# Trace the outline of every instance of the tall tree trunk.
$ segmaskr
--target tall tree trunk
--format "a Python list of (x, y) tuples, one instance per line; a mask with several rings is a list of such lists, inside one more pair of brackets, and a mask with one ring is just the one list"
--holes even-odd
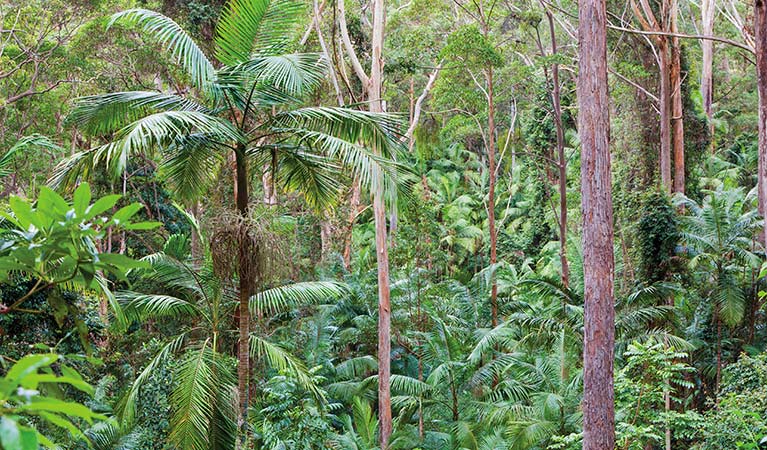
[(671, 137), (671, 121), (672, 107), (670, 75), (670, 60), (667, 37), (661, 37), (657, 49), (659, 56), (659, 63), (660, 91), (659, 96), (660, 118), (660, 163), (661, 181), (666, 192), (671, 192), (672, 188), (671, 165), (672, 142)]
[(611, 167), (609, 143), (609, 104), (607, 74), (606, 28), (606, 0), (582, 0), (579, 4), (579, 71), (577, 88), (579, 133), (581, 137), (581, 172), (582, 194), (584, 291), (584, 345), (583, 450), (608, 450), (614, 448), (614, 399), (613, 376), (614, 342), (614, 303), (613, 217), (611, 191)]
[[(250, 314), (248, 306), (251, 284), (248, 276), (251, 272), (249, 265), (250, 259), (243, 241), (239, 244), (239, 305), (237, 313), (239, 330), (238, 347), (238, 365), (237, 369), (238, 379), (239, 408), (238, 415), (238, 425), (240, 436), (237, 447), (242, 450), (247, 447), (247, 412), (249, 404), (249, 386), (250, 370), (249, 347)], [(244, 220), (248, 214), (248, 183), (245, 148), (238, 148), (235, 153), (236, 163), (236, 205), (238, 213)]]
[[(562, 283), (565, 287), (569, 287), (569, 265), (567, 257), (567, 162), (565, 153), (564, 132), (562, 121), (561, 100), (559, 78), (559, 65), (555, 62), (552, 66), (552, 102), (556, 132), (556, 138), (559, 175), (559, 227), (561, 278)], [(554, 24), (553, 14), (547, 10), (546, 12), (548, 19), (551, 38), (552, 55), (556, 56), (558, 52)]]
[[(707, 39), (701, 40), (702, 56), (702, 61), (700, 87), (704, 112), (707, 117), (712, 148), (714, 148), (713, 131), (713, 64), (714, 42)], [(701, 16), (702, 34), (708, 36), (713, 35), (714, 19), (716, 11), (715, 6), (715, 0), (701, 0)]]
[[(488, 189), (488, 223), (490, 238), (490, 264), (493, 266), (497, 263), (497, 237), (495, 215), (495, 195), (496, 173), (495, 146), (495, 113), (493, 68), (489, 65), (486, 70), (487, 78), (488, 114), (488, 136), (487, 140), (489, 188)], [(498, 312), (497, 295), (498, 291), (497, 280), (495, 274), (495, 268), (493, 267), (491, 281), (491, 315), (492, 327), (495, 328), (498, 324)]]
[[(685, 165), (684, 130), (681, 66), (681, 52), (680, 41), (678, 37), (671, 38), (671, 57), (670, 80), (672, 91), (672, 123), (673, 141), (674, 169), (673, 192), (683, 194), (685, 191)], [(672, 33), (678, 33), (678, 0), (671, 0), (670, 20)]]
[[(386, 219), (382, 174), (378, 172), (378, 177), (374, 191), (373, 208), (375, 223), (376, 247), (378, 271), (379, 314), (378, 329), (378, 359), (379, 371), (378, 408), (380, 428), (380, 447), (385, 450), (388, 446), (390, 436), (392, 432), (392, 423), (390, 381), (390, 365), (391, 343), (390, 331), (391, 323), (391, 314)], [(373, 17), (371, 47), (372, 54), (371, 69), (368, 86), (368, 98), (371, 112), (383, 112), (382, 92), (384, 31), (385, 23), (385, 0), (372, 0)], [(381, 149), (374, 149), (377, 153)]]
[[(759, 212), (763, 217), (767, 208), (767, 0), (755, 0), (754, 22), (758, 97), (758, 114), (759, 118), (758, 123), (759, 134), (758, 141), (758, 200)], [(767, 243), (767, 227), (764, 227), (761, 238), (763, 243)]]

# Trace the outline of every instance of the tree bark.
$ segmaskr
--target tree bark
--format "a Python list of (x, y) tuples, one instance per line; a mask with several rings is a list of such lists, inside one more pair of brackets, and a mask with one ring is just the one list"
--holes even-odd
[(343, 260), (344, 266), (347, 271), (351, 269), (351, 264), (352, 238), (353, 228), (360, 210), (360, 206), (361, 188), (359, 179), (355, 177), (352, 183), (352, 189), (349, 204), (349, 212), (347, 224), (347, 228), (344, 234), (344, 239)]
[[(559, 65), (555, 62), (552, 66), (552, 102), (556, 132), (557, 156), (558, 160), (557, 163), (559, 171), (559, 227), (561, 278), (562, 283), (565, 287), (569, 287), (569, 265), (567, 256), (567, 162), (565, 153), (564, 132), (564, 128), (562, 122), (561, 100), (559, 78)], [(547, 10), (547, 14), (549, 25), (552, 44), (552, 56), (556, 56), (558, 51), (554, 25), (553, 16), (551, 12)]]
[(650, 3), (646, 0), (639, 0), (639, 7), (635, 0), (631, 0), (631, 7), (645, 34), (653, 35), (654, 45), (657, 53), (659, 76), (659, 93), (658, 97), (660, 116), (660, 154), (659, 163), (661, 183), (665, 191), (670, 193), (672, 189), (671, 161), (672, 153), (672, 142), (671, 133), (672, 111), (671, 60), (669, 52), (672, 4), (675, 0), (661, 0), (657, 17)]
[[(754, 22), (758, 96), (758, 128), (759, 132), (758, 143), (758, 200), (759, 212), (763, 217), (767, 208), (767, 0), (755, 0)], [(763, 244), (767, 242), (767, 227), (763, 228), (761, 239)]]
[[(704, 112), (707, 117), (710, 135), (713, 135), (713, 58), (714, 51), (713, 41), (709, 40), (701, 40), (702, 56), (702, 61), (700, 87)], [(715, 7), (715, 0), (701, 0), (701, 22), (703, 35), (713, 35), (714, 19), (716, 10)]]
[[(391, 395), (390, 391), (391, 315), (386, 219), (382, 174), (378, 172), (373, 195), (373, 208), (375, 223), (376, 248), (378, 271), (379, 315), (378, 328), (378, 359), (379, 371), (378, 408), (380, 428), (380, 449), (387, 449), (392, 430)], [(371, 112), (383, 112), (382, 92), (384, 31), (385, 23), (385, 0), (372, 0), (373, 17), (371, 47), (372, 55), (371, 68), (368, 86), (368, 92), (369, 108)], [(377, 154), (381, 149), (373, 149)]]
[[(238, 449), (246, 449), (247, 441), (247, 412), (249, 404), (249, 379), (250, 375), (249, 340), (250, 313), (248, 306), (251, 286), (247, 274), (251, 273), (249, 266), (249, 258), (246, 247), (243, 242), (239, 244), (239, 287), (238, 325), (239, 329), (238, 348), (238, 368), (237, 366), (239, 403), (238, 420), (238, 427), (240, 435), (238, 442)], [(248, 213), (248, 183), (245, 148), (239, 148), (235, 153), (236, 171), (236, 205), (238, 213), (242, 218), (246, 218)]]
[[(679, 37), (671, 37), (671, 60), (670, 75), (672, 103), (672, 123), (673, 141), (674, 169), (673, 192), (685, 194), (685, 164), (684, 129), (681, 66), (681, 50)], [(678, 33), (678, 0), (671, 0), (670, 20), (672, 33)]]
[(578, 123), (581, 140), (581, 167), (583, 234), (584, 301), (585, 308), (584, 347), (583, 450), (608, 450), (614, 448), (614, 399), (613, 376), (614, 342), (614, 305), (613, 294), (614, 274), (613, 245), (613, 217), (611, 191), (611, 166), (609, 144), (609, 105), (607, 75), (606, 25), (606, 0), (582, 0), (579, 4), (579, 72), (577, 90), (579, 109)]
[(668, 41), (666, 37), (661, 37), (657, 49), (659, 56), (659, 63), (660, 91), (659, 96), (660, 118), (660, 162), (661, 182), (666, 192), (671, 192), (672, 188), (671, 165), (672, 144), (671, 133), (671, 119), (672, 109), (671, 105), (670, 60), (668, 45)]
[(498, 289), (494, 266), (497, 262), (497, 236), (495, 216), (495, 195), (496, 173), (495, 146), (495, 112), (493, 68), (490, 65), (486, 70), (487, 76), (488, 116), (488, 137), (487, 141), (489, 186), (488, 191), (488, 223), (490, 238), (490, 263), (492, 267), (491, 303), (492, 327), (495, 328), (498, 324), (498, 310), (497, 297)]

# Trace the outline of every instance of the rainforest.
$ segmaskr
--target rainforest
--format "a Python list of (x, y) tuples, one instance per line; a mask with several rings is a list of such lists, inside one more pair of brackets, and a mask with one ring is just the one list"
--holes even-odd
[(0, 0), (0, 450), (676, 450), (765, 449), (767, 439), (767, 0)]

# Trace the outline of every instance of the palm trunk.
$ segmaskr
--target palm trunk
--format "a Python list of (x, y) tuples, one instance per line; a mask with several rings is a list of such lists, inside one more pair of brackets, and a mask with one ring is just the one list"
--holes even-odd
[(606, 6), (604, 0), (582, 0), (579, 4), (579, 72), (577, 90), (579, 113), (578, 121), (581, 140), (581, 172), (582, 194), (584, 291), (584, 343), (583, 450), (613, 450), (615, 441), (613, 372), (614, 350), (614, 302), (613, 217), (611, 191), (611, 166), (609, 144), (610, 133), (606, 38)]
[(497, 262), (497, 236), (495, 218), (495, 195), (496, 173), (495, 146), (495, 120), (494, 116), (495, 108), (493, 70), (491, 65), (487, 69), (488, 117), (488, 136), (487, 141), (488, 149), (488, 171), (489, 181), (488, 204), (488, 221), (490, 244), (490, 263), (492, 267), (491, 303), (492, 325), (494, 329), (498, 324), (498, 312), (497, 295), (498, 289), (494, 266)]
[[(248, 306), (250, 291), (250, 281), (246, 275), (250, 273), (249, 262), (249, 256), (244, 242), (240, 242), (239, 249), (239, 292), (238, 323), (239, 330), (238, 349), (238, 393), (239, 397), (238, 428), (240, 433), (238, 441), (238, 449), (245, 449), (248, 441), (247, 418), (247, 412), (249, 404), (249, 383), (250, 371), (249, 348), (249, 337), (250, 315)], [(244, 148), (239, 148), (235, 153), (236, 163), (236, 205), (238, 213), (243, 219), (247, 217), (248, 211), (248, 193), (247, 172)]]
[[(758, 148), (758, 200), (759, 212), (763, 217), (767, 208), (767, 0), (756, 0), (754, 8), (755, 47), (756, 57), (759, 119), (758, 124), (759, 129)], [(767, 227), (764, 227), (761, 238), (763, 243), (767, 245)]]

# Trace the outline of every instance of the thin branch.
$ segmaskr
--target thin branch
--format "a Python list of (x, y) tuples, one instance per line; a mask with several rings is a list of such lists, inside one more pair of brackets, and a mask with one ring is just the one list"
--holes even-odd
[[(729, 39), (716, 36), (696, 35), (692, 35), (659, 31), (645, 31), (626, 28), (608, 24), (607, 28), (614, 30), (630, 33), (651, 36), (661, 36), (676, 37), (685, 39), (708, 40), (725, 43), (731, 45), (747, 52), (753, 55), (755, 51), (742, 43)], [(754, 62), (749, 59), (749, 61)]]
[(428, 95), (434, 84), (441, 69), (441, 62), (431, 74), (421, 94), (415, 103), (413, 116), (411, 124), (406, 132), (405, 136), (409, 141), (409, 149), (412, 150), (414, 144), (413, 135), (419, 121), (421, 115), (422, 105)]

